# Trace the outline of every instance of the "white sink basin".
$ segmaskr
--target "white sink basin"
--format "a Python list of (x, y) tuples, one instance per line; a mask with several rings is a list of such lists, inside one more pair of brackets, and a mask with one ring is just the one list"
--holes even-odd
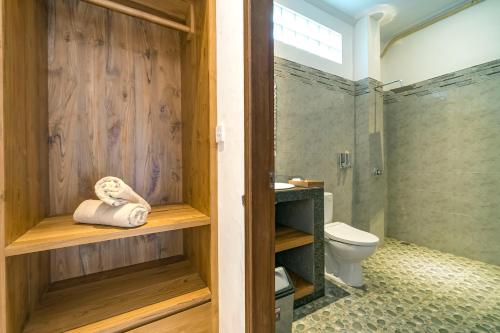
[(279, 190), (290, 189), (295, 187), (295, 185), (287, 183), (277, 183), (273, 184), (275, 185), (275, 190)]

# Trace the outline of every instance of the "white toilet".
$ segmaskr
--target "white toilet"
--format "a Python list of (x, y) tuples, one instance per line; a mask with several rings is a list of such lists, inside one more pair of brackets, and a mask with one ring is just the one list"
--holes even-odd
[(338, 278), (348, 285), (355, 287), (359, 287), (363, 286), (363, 276), (361, 262), (375, 252), (380, 239), (372, 234), (352, 227), (342, 222), (333, 222), (333, 194), (325, 191), (324, 196), (325, 250), (325, 272)]

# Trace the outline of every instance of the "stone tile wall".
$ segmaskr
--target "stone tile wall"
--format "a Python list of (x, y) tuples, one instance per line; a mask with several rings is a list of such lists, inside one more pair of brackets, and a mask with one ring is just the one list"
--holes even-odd
[(385, 93), (385, 126), (387, 153), (388, 190), (387, 233), (391, 237), (493, 264), (500, 266), (500, 61), (496, 60)]
[(287, 177), (298, 176), (306, 178), (321, 179), (325, 181), (325, 190), (334, 193), (334, 219), (351, 224), (353, 169), (342, 170), (338, 168), (338, 153), (348, 150), (354, 155), (354, 82), (340, 77), (322, 72), (281, 58), (275, 58), (276, 112), (276, 172), (278, 181), (287, 181)]
[[(334, 192), (334, 220), (343, 221), (383, 237), (384, 229), (389, 236), (447, 252), (500, 265), (500, 151), (500, 60), (494, 61), (393, 90), (383, 94), (373, 91), (377, 81), (370, 79), (354, 82), (276, 57), (275, 62), (276, 98), (276, 172), (279, 180), (284, 181), (290, 176), (325, 179), (325, 190)], [(337, 163), (338, 153), (348, 149), (353, 155), (353, 169), (340, 170)], [(372, 169), (376, 164), (384, 171), (381, 177), (372, 177)]]
[[(355, 82), (355, 156), (353, 184), (353, 226), (377, 235), (383, 243), (385, 232), (385, 212), (386, 196), (387, 174), (385, 169), (384, 148), (384, 125), (383, 94), (374, 88), (382, 83), (369, 78)], [(378, 168), (383, 173), (379, 176), (373, 176), (374, 168)]]

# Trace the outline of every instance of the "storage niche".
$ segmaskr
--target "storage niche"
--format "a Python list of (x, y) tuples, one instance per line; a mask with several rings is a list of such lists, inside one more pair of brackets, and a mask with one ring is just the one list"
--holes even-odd
[(48, 118), (50, 215), (71, 214), (79, 203), (93, 195), (95, 180), (107, 175), (115, 175), (123, 179), (153, 205), (182, 202), (181, 56), (180, 32), (79, 1), (47, 0), (48, 10)]
[[(1, 332), (124, 331), (210, 301), (215, 304), (216, 240), (216, 219), (212, 207), (216, 207), (215, 146), (212, 136), (215, 121), (214, 70), (214, 1), (157, 0), (2, 0), (2, 56), (3, 60), (1, 174), (2, 182), (0, 290), (1, 303), (0, 312)], [(94, 183), (106, 175), (121, 177), (153, 206), (146, 225), (132, 229), (76, 224), (71, 214), (81, 201), (94, 197)]]

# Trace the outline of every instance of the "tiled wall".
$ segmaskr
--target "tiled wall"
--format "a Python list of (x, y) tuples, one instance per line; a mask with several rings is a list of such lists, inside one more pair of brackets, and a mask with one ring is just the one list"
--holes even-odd
[(387, 231), (389, 236), (490, 263), (500, 265), (500, 60), (491, 62), (391, 91), (384, 96), (388, 176), (388, 196)]
[[(500, 126), (500, 60), (480, 65), (385, 93), (383, 103), (381, 95), (372, 89), (380, 82), (369, 79), (354, 82), (275, 57), (276, 107), (276, 171), (278, 181), (286, 181), (288, 176), (300, 176), (325, 180), (325, 190), (334, 192), (334, 220), (343, 221), (376, 234), (382, 239), (385, 230), (388, 236), (483, 261), (500, 265)], [(348, 149), (354, 156), (354, 169), (339, 170), (337, 160), (337, 153)], [(371, 170), (378, 165), (383, 172), (382, 176), (374, 177)]]
[(342, 170), (338, 168), (337, 159), (337, 154), (346, 150), (354, 152), (354, 82), (329, 74), (280, 58), (275, 58), (276, 110), (276, 172), (278, 181), (286, 181), (288, 176), (299, 176), (307, 178), (320, 179), (325, 180), (325, 190), (334, 193), (334, 220), (351, 223), (353, 169)]
[[(383, 243), (385, 231), (385, 212), (387, 176), (384, 164), (384, 123), (383, 94), (374, 90), (381, 83), (370, 78), (355, 82), (355, 153), (353, 193), (353, 225), (358, 228), (376, 234)], [(383, 173), (379, 176), (374, 176), (373, 168), (378, 168)]]
[[(386, 174), (376, 178), (372, 174), (372, 167), (377, 166), (384, 171), (383, 146), (383, 105), (382, 94), (374, 92), (374, 87), (380, 82), (370, 79), (355, 82), (332, 75), (280, 58), (275, 58), (276, 154), (276, 171), (278, 181), (285, 181), (292, 176), (325, 180), (325, 191), (333, 192), (334, 199), (333, 216), (334, 221), (343, 221), (356, 227), (377, 234), (383, 241), (384, 233), (384, 217), (386, 190)], [(353, 169), (340, 169), (338, 165), (338, 153), (348, 150), (353, 160)], [(377, 96), (377, 106), (375, 109), (375, 96)]]

